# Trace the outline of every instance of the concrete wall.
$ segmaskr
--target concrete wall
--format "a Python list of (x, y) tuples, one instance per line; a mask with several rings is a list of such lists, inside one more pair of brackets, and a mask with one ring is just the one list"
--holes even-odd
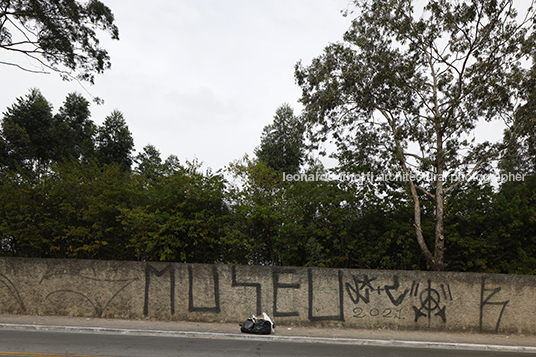
[(317, 324), (364, 328), (388, 328), (455, 331), (498, 332), (536, 334), (536, 276), (530, 276), (400, 271), (389, 271), (193, 264), (11, 258), (0, 258), (0, 313), (119, 318), (242, 322), (251, 314), (260, 314), (264, 311), (280, 324)]

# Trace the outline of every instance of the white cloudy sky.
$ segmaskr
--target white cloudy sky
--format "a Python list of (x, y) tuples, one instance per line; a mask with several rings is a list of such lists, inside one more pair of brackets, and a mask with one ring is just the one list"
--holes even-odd
[[(104, 99), (106, 104), (98, 106), (92, 103), (92, 119), (99, 125), (115, 108), (123, 113), (131, 131), (138, 151), (148, 144), (153, 144), (160, 150), (164, 159), (171, 154), (177, 155), (182, 162), (196, 158), (205, 163), (203, 167), (216, 170), (247, 153), (251, 154), (259, 142), (263, 127), (271, 122), (278, 106), (287, 102), (299, 113), (300, 88), (294, 82), (294, 65), (300, 60), (307, 64), (322, 51), (329, 42), (339, 41), (351, 22), (339, 12), (347, 8), (349, 0), (154, 0), (150, 1), (130, 0), (103, 0), (114, 12), (120, 31), (120, 41), (112, 41), (102, 36), (102, 43), (111, 55), (112, 69), (97, 77), (95, 86), (84, 85), (89, 92)], [(76, 91), (90, 98), (77, 83), (62, 81), (57, 74), (46, 75), (30, 74), (10, 66), (0, 66), (0, 113), (28, 92), (29, 88), (39, 88), (56, 109), (60, 106), (68, 93)], [(5, 53), (0, 53), (0, 59), (5, 58)]]

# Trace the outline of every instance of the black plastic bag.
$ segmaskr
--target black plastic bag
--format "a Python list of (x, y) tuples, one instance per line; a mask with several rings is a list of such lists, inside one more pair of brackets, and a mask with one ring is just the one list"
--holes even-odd
[(259, 319), (254, 316), (250, 316), (241, 326), (241, 330), (243, 333), (260, 334), (270, 334), (273, 330), (273, 326), (272, 322), (268, 319)]
[(241, 326), (241, 331), (245, 333), (252, 333), (255, 323), (252, 318), (248, 318)]

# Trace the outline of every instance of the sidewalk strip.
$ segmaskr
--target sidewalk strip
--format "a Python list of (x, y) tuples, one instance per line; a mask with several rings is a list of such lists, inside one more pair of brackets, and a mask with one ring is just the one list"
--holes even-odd
[(64, 354), (42, 353), (19, 352), (1, 352), (0, 350), (0, 356), (19, 357), (104, 357), (102, 356), (96, 356), (82, 355)]

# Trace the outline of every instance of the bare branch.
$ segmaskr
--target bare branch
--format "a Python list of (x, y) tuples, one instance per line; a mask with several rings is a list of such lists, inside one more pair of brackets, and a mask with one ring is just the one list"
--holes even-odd
[(435, 200), (436, 196), (427, 190), (417, 185), (415, 185), (415, 188), (422, 192), (424, 194), (429, 197), (433, 200)]
[(50, 74), (50, 72), (33, 70), (28, 69), (21, 66), (17, 64), (13, 63), (6, 62), (0, 61), (0, 64), (17, 67), (18, 68), (24, 71), (33, 73), (42, 74)]

